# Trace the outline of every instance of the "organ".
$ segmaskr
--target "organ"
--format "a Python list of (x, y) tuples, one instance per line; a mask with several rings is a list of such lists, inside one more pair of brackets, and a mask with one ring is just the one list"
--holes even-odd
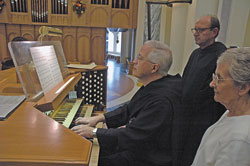
[[(91, 152), (94, 146), (90, 141), (83, 138), (62, 125), (36, 108), (41, 104), (44, 108), (59, 103), (55, 110), (61, 107), (61, 104), (65, 104), (67, 97), (61, 98), (62, 94), (67, 94), (70, 89), (67, 87), (72, 87), (80, 78), (80, 73), (76, 74), (70, 75), (62, 82), (51, 91), (46, 94), (37, 102), (28, 102), (26, 101), (19, 106), (6, 120), (0, 122), (0, 130), (1, 134), (0, 143), (0, 166), (12, 166), (16, 165), (21, 166), (35, 166), (42, 165), (47, 166), (56, 165), (83, 166), (91, 165), (90, 160), (93, 155)], [(68, 86), (64, 88), (61, 94), (56, 95), (53, 92), (59, 88), (69, 79), (74, 77), (74, 79)], [(5, 94), (12, 95), (18, 95), (17, 91), (13, 92), (3, 90), (2, 89), (1, 95)], [(15, 71), (13, 71), (8, 73), (9, 77), (14, 77)], [(81, 102), (80, 107), (90, 107), (88, 106), (84, 106)], [(98, 152), (94, 155), (98, 156)]]
[[(21, 95), (25, 94), (27, 98), (25, 102), (20, 105), (6, 120), (0, 122), (0, 130), (1, 134), (0, 143), (0, 165), (6, 165), (10, 166), (18, 165), (22, 166), (45, 165), (97, 165), (99, 147), (96, 140), (91, 141), (81, 137), (69, 129), (74, 125), (74, 121), (77, 117), (90, 116), (94, 116), (104, 112), (106, 101), (106, 78), (107, 66), (98, 65), (92, 69), (69, 69), (65, 68), (63, 54), (59, 42), (55, 41), (51, 42), (35, 42), (25, 41), (19, 42), (9, 43), (11, 53), (16, 55), (12, 56), (16, 66), (18, 77), (14, 68), (0, 72), (0, 95)], [(42, 47), (52, 45), (58, 58), (58, 64), (62, 69), (63, 81), (59, 82), (57, 85), (47, 92), (41, 91), (41, 86), (39, 81), (36, 66), (29, 55), (29, 48), (36, 46)], [(78, 89), (78, 98), (71, 97), (70, 92)], [(101, 127), (102, 123), (97, 125)]]
[[(103, 112), (106, 104), (107, 78), (107, 67), (105, 66), (106, 48), (106, 28), (112, 28), (135, 29), (137, 26), (137, 11), (139, 0), (82, 0), (85, 6), (85, 11), (79, 14), (72, 8), (78, 0), (4, 0), (5, 4), (0, 12), (0, 61), (11, 59), (10, 53), (7, 46), (10, 41), (17, 36), (21, 36), (25, 38), (29, 41), (37, 41), (40, 35), (39, 30), (41, 26), (47, 26), (57, 28), (62, 31), (62, 37), (55, 36), (51, 37), (45, 36), (42, 41), (60, 41), (67, 64), (71, 63), (86, 64), (94, 62), (98, 65), (92, 70), (80, 69), (73, 69), (63, 72), (63, 81), (47, 93), (37, 100), (27, 100), (23, 103), (4, 121), (0, 121), (0, 166), (9, 166), (63, 166), (93, 166), (97, 165), (98, 155), (98, 146), (96, 140), (91, 141), (81, 137), (69, 129), (73, 124), (72, 123), (77, 116), (94, 116)], [(15, 69), (0, 71), (0, 95), (23, 95), (24, 93), (21, 83), (17, 76)], [(74, 89), (77, 93), (78, 99), (69, 99), (69, 92)], [(29, 82), (27, 85), (33, 90), (41, 90)], [(54, 93), (72, 79), (66, 86), (57, 94)], [(29, 80), (33, 72), (30, 72), (25, 79)], [(29, 69), (24, 66), (23, 71)], [(98, 124), (100, 128), (102, 124)]]
[(104, 61), (106, 56), (106, 28), (112, 28), (135, 29), (137, 26), (137, 16), (138, 0), (82, 0), (83, 3), (87, 5), (84, 13), (80, 14), (73, 10), (73, 6), (78, 0), (15, 0), (5, 1), (6, 4), (0, 14), (0, 35), (1, 39), (0, 44), (0, 61), (4, 61), (11, 58), (7, 47), (7, 43), (17, 36), (21, 36), (30, 41), (37, 41), (39, 36), (39, 28), (42, 26), (48, 26), (61, 29), (63, 34), (62, 38), (56, 37), (44, 37), (44, 41), (60, 40), (65, 54), (65, 57), (68, 63), (77, 63), (86, 64), (94, 61), (98, 65), (104, 65)]

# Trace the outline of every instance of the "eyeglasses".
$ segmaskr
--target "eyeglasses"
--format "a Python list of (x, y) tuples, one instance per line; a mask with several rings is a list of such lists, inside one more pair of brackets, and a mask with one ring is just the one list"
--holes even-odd
[(199, 34), (203, 32), (208, 29), (210, 29), (211, 31), (212, 27), (208, 27), (210, 28), (192, 28), (191, 30), (193, 34), (196, 32)]
[(222, 79), (218, 77), (218, 74), (217, 76), (214, 72), (212, 75), (212, 80), (216, 82), (215, 83), (216, 87), (219, 83), (219, 81), (226, 80), (234, 80), (232, 79)]
[(145, 59), (140, 55), (139, 54), (136, 58), (137, 60), (142, 61), (143, 61), (143, 60), (153, 64), (156, 64), (152, 62), (147, 59)]

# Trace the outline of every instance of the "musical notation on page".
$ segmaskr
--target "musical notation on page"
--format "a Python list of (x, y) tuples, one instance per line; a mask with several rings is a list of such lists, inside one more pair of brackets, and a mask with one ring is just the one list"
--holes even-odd
[(40, 82), (44, 93), (46, 93), (56, 86), (56, 85), (62, 81), (63, 81), (63, 79), (59, 64), (58, 63), (57, 57), (53, 46), (42, 46), (40, 47), (31, 47), (30, 49), (32, 57), (38, 76)]

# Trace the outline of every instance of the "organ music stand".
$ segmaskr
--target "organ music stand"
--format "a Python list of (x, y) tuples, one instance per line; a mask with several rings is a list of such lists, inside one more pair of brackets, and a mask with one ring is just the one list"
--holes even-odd
[(15, 65), (18, 77), (22, 85), (25, 96), (26, 94), (26, 99), (29, 101), (35, 102), (39, 100), (44, 94), (41, 84), (39, 80), (37, 71), (36, 69), (31, 55), (30, 48), (34, 47), (47, 46), (53, 46), (55, 51), (55, 52), (62, 76), (64, 79), (68, 74), (69, 72), (67, 67), (66, 58), (65, 60), (63, 49), (61, 45), (60, 41), (42, 41), (44, 42), (36, 41), (21, 41), (17, 42), (9, 42), (8, 45), (9, 50), (11, 54), (11, 56)]

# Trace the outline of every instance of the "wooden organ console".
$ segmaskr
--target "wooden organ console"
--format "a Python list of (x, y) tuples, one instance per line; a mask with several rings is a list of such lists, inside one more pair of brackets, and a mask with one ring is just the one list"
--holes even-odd
[[(73, 89), (79, 88), (80, 85), (88, 86), (82, 83), (83, 78), (82, 75), (87, 75), (96, 74), (99, 76), (106, 75), (107, 67), (105, 66), (98, 66), (92, 70), (78, 69), (70, 69), (70, 75), (65, 78), (63, 82), (60, 83), (36, 102), (30, 102), (26, 101), (19, 106), (6, 120), (0, 122), (0, 131), (1, 135), (0, 140), (0, 166), (42, 166), (49, 166), (53, 165), (58, 166), (64, 165), (65, 166), (97, 166), (99, 148), (97, 140), (90, 141), (78, 135), (69, 129), (74, 125), (74, 118), (81, 116), (94, 116), (104, 112), (101, 110), (95, 110), (102, 107), (100, 106), (93, 106), (94, 102), (87, 104), (84, 97), (75, 99), (69, 99), (68, 96), (69, 92)], [(0, 85), (4, 88), (0, 88), (0, 95), (22, 95), (22, 86), (19, 85), (16, 75), (15, 70), (11, 69), (0, 71)], [(63, 88), (61, 92), (57, 94), (55, 92), (65, 84), (69, 80), (71, 80), (69, 84)], [(103, 102), (106, 103), (106, 91), (103, 91)], [(105, 88), (107, 80), (103, 77), (103, 83)], [(97, 125), (101, 128), (101, 123)], [(97, 89), (93, 87), (92, 90)], [(91, 98), (89, 95), (89, 101)]]
[[(83, 0), (85, 7), (85, 11), (80, 14), (72, 8), (78, 0), (5, 0), (5, 5), (0, 12), (0, 62), (11, 59), (7, 44), (13, 39), (18, 36), (24, 37), (29, 41), (37, 41), (39, 37), (39, 28), (42, 26), (48, 26), (57, 28), (62, 30), (62, 37), (44, 37), (42, 41), (49, 41), (60, 40), (67, 64), (74, 63), (87, 64), (94, 61), (97, 67), (91, 70), (75, 69), (70, 70), (72, 74), (67, 77), (64, 77), (63, 81), (37, 101), (26, 101), (19, 106), (5, 121), (0, 121), (0, 166), (92, 166), (96, 166), (98, 158), (98, 147), (96, 139), (92, 142), (81, 137), (69, 129), (73, 125), (72, 122), (76, 116), (91, 115), (88, 110), (92, 110), (91, 116), (99, 113), (103, 113), (107, 98), (106, 94), (107, 88), (107, 67), (105, 66), (106, 48), (106, 28), (110, 27), (114, 28), (135, 29), (137, 26), (137, 13), (139, 0)], [(0, 71), (0, 95), (23, 95), (24, 93), (21, 85), (16, 75), (15, 69), (9, 69), (4, 71)], [(79, 99), (74, 99), (77, 102), (72, 102), (73, 99), (68, 99), (68, 94), (71, 89), (76, 89)], [(56, 90), (64, 85), (70, 78), (74, 78), (60, 93), (55, 94)], [(47, 110), (53, 110), (46, 116)], [(71, 110), (67, 112), (67, 106)], [(100, 128), (102, 124), (98, 124)], [(65, 111), (62, 116), (62, 111)]]

